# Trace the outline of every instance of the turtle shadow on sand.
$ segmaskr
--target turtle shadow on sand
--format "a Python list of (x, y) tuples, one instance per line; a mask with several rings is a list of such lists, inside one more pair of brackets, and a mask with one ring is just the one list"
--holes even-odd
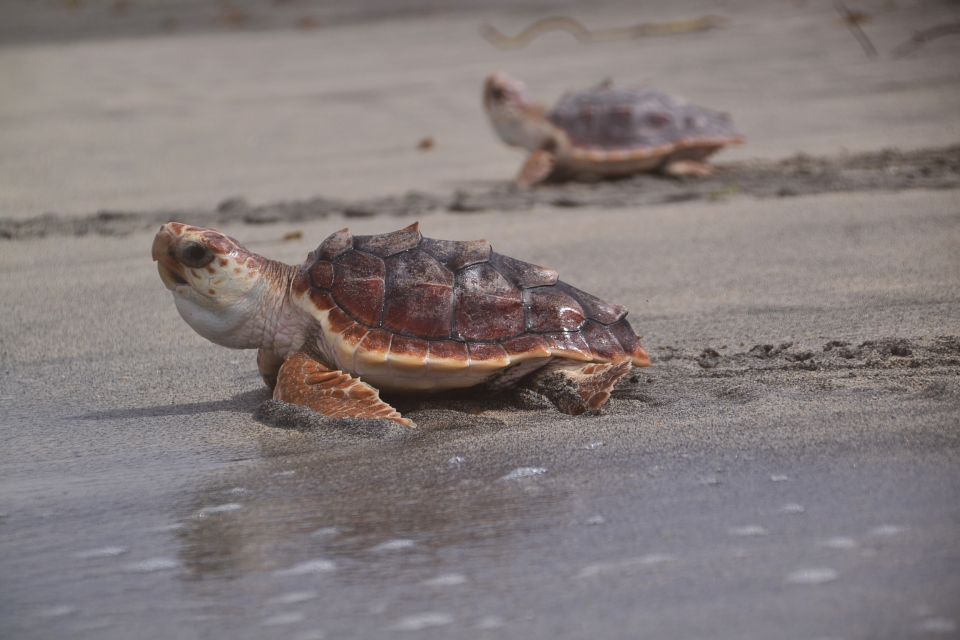
[(388, 396), (388, 400), (411, 417), (416, 428), (405, 427), (389, 420), (377, 419), (335, 418), (324, 416), (307, 408), (270, 399), (259, 405), (252, 415), (256, 420), (271, 427), (336, 439), (406, 440), (423, 436), (434, 431), (452, 432), (465, 429), (475, 432), (479, 429), (498, 429), (508, 427), (503, 420), (484, 414), (489, 411), (539, 409), (556, 410), (547, 399), (540, 396), (541, 406), (534, 406), (529, 398), (533, 393), (510, 393), (504, 392), (472, 393), (455, 391), (435, 394), (426, 397)]
[(265, 400), (269, 399), (269, 392), (265, 387), (238, 393), (229, 398), (214, 401), (185, 403), (109, 410), (93, 412), (69, 417), (73, 419), (97, 421), (102, 420), (130, 419), (184, 415), (191, 415), (218, 412), (253, 413)]

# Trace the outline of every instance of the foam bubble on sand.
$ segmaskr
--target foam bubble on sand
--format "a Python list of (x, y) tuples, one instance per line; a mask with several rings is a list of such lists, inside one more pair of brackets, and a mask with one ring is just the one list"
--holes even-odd
[(278, 471), (271, 474), (274, 477), (292, 477), (297, 474), (295, 470), (281, 470), (283, 471)]
[(371, 603), (367, 608), (367, 612), (374, 615), (381, 615), (387, 611), (388, 607), (388, 603), (384, 601), (377, 601)]
[(300, 612), (286, 612), (270, 616), (261, 621), (261, 626), (278, 626), (298, 623), (304, 620), (305, 618), (304, 614)]
[(594, 450), (605, 446), (605, 443), (602, 441), (594, 441), (585, 445), (584, 448), (590, 450)]
[(475, 626), (476, 629), (496, 629), (502, 627), (504, 623), (503, 619), (495, 615), (488, 615), (480, 619)]
[(77, 552), (73, 554), (75, 558), (82, 559), (94, 559), (112, 557), (122, 555), (128, 552), (128, 548), (120, 546), (109, 546), (105, 547), (92, 549)]
[(274, 575), (283, 577), (288, 576), (297, 576), (333, 572), (336, 568), (334, 562), (324, 559), (317, 558), (299, 563), (285, 569), (281, 569), (274, 572)]
[(728, 529), (728, 534), (736, 536), (764, 536), (769, 534), (769, 531), (765, 528), (759, 525), (747, 525)]
[(429, 586), (439, 587), (454, 586), (465, 584), (468, 581), (464, 575), (455, 573), (451, 573), (447, 574), (442, 574), (430, 579), (424, 580), (422, 584)]
[(783, 514), (800, 514), (805, 512), (805, 507), (797, 503), (786, 503), (777, 509), (777, 512)]
[(175, 569), (179, 567), (179, 563), (176, 559), (168, 557), (154, 557), (138, 562), (126, 565), (126, 570), (134, 572), (148, 573)]
[(898, 535), (906, 531), (906, 527), (888, 524), (882, 524), (870, 530), (869, 534), (873, 536), (884, 537), (888, 537)]
[(234, 487), (224, 492), (231, 495), (243, 495), (249, 492), (247, 488), (237, 486), (239, 487)]
[(520, 467), (513, 470), (501, 478), (503, 480), (515, 480), (545, 474), (547, 470), (542, 467)]
[(457, 455), (453, 456), (447, 460), (447, 467), (458, 469), (462, 467), (466, 460), (464, 456)]
[(813, 568), (805, 568), (794, 571), (787, 575), (786, 582), (791, 584), (806, 585), (816, 585), (828, 583), (837, 579), (839, 574), (836, 570), (829, 568), (815, 567)]
[(790, 480), (789, 476), (782, 474), (772, 474), (769, 479), (773, 482), (785, 482)]
[(670, 554), (656, 553), (653, 553), (638, 557), (627, 558), (615, 561), (594, 563), (586, 566), (578, 572), (577, 578), (591, 578), (621, 571), (636, 567), (652, 566), (674, 561), (676, 557)]
[(818, 546), (828, 548), (846, 550), (858, 548), (859, 544), (855, 539), (843, 536), (836, 536), (823, 540), (818, 543)]
[(278, 604), (282, 605), (297, 604), (316, 598), (319, 594), (315, 591), (294, 591), (275, 596), (267, 600), (267, 604)]
[(337, 534), (340, 530), (336, 527), (330, 526), (316, 529), (310, 535), (313, 537), (329, 537)]
[(374, 546), (370, 550), (374, 552), (385, 552), (409, 549), (415, 546), (415, 541), (408, 539), (392, 539)]
[(239, 503), (227, 503), (223, 504), (217, 505), (202, 508), (196, 512), (195, 517), (202, 518), (212, 515), (237, 511), (242, 509), (243, 505)]
[(78, 612), (78, 608), (68, 605), (53, 605), (55, 606), (46, 607), (37, 611), (36, 614), (38, 617), (49, 618), (56, 618), (71, 615)]
[(445, 626), (452, 623), (454, 619), (452, 615), (446, 613), (434, 612), (426, 612), (418, 614), (412, 615), (401, 618), (391, 627), (396, 630), (415, 631), (433, 627)]
[(585, 524), (593, 526), (606, 524), (606, 519), (601, 515), (595, 515), (590, 517), (585, 520)]
[(918, 631), (930, 633), (954, 633), (957, 629), (957, 625), (953, 620), (945, 617), (930, 617), (920, 622), (917, 626)]

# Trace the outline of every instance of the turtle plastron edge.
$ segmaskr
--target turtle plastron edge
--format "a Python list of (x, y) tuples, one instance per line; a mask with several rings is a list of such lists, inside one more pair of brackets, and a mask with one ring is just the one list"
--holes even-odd
[(306, 407), (324, 416), (335, 418), (353, 418), (391, 421), (410, 428), (416, 427), (412, 421), (405, 418), (391, 406), (379, 398), (379, 393), (374, 387), (347, 373), (329, 368), (302, 352), (297, 352), (289, 357), (280, 368), (273, 394), (273, 400)]

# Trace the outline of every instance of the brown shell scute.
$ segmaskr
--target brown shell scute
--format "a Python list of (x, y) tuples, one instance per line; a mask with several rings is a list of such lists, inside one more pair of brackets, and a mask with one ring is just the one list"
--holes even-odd
[(446, 338), (450, 337), (453, 306), (453, 295), (454, 276), (433, 257), (419, 250), (412, 250), (387, 258), (386, 299), (383, 320), (383, 327), (396, 332), (426, 338)]
[(558, 282), (558, 273), (554, 270), (542, 267), (493, 252), (489, 260), (494, 267), (518, 287), (525, 288), (552, 285)]
[(448, 360), (453, 359), (466, 361), (469, 357), (469, 352), (465, 343), (451, 340), (435, 340), (429, 342), (429, 357), (433, 359), (444, 359)]
[(415, 359), (424, 360), (427, 356), (429, 345), (427, 341), (419, 339), (402, 336), (394, 336), (390, 348), (391, 355), (402, 356)]
[(382, 258), (386, 258), (418, 246), (422, 237), (418, 229), (418, 224), (414, 223), (406, 228), (386, 234), (366, 236), (355, 236), (353, 243), (353, 247), (358, 250), (373, 254)]
[(625, 356), (625, 351), (623, 347), (607, 326), (591, 320), (586, 325), (582, 332), (585, 339), (590, 346), (593, 352), (606, 359), (612, 360), (621, 358)]
[(419, 248), (428, 253), (449, 269), (454, 272), (471, 265), (487, 261), (490, 257), (492, 250), (491, 245), (486, 240), (466, 241), (452, 241), (423, 238)]
[(348, 229), (344, 228), (332, 234), (322, 242), (315, 252), (316, 259), (330, 261), (353, 247), (353, 239)]
[(481, 263), (462, 270), (456, 275), (456, 336), (467, 341), (499, 341), (522, 333), (524, 329), (524, 313), (521, 293), (500, 273), (488, 263)]
[(639, 338), (635, 333), (626, 318), (622, 319), (608, 327), (611, 334), (616, 338), (628, 355), (632, 357), (645, 359), (649, 361), (649, 358), (642, 346)]
[(385, 267), (382, 260), (369, 254), (352, 251), (341, 256), (334, 264), (334, 273), (333, 294), (338, 304), (358, 320), (370, 326), (379, 325), (384, 302), (384, 287)]
[(524, 303), (527, 309), (526, 330), (540, 333), (578, 331), (587, 319), (583, 308), (577, 300), (557, 286), (524, 289), (523, 293)]
[(603, 324), (611, 324), (620, 320), (626, 316), (627, 311), (623, 306), (609, 303), (594, 296), (565, 283), (558, 283), (557, 288), (573, 296), (580, 303), (587, 317)]
[(317, 260), (309, 270), (310, 281), (313, 286), (324, 289), (329, 289), (333, 286), (334, 274), (333, 266), (329, 261)]

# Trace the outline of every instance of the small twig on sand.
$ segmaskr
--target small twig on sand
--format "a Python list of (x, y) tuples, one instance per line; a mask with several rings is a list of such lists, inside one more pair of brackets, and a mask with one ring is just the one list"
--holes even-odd
[(953, 23), (935, 26), (915, 33), (912, 38), (902, 43), (892, 50), (892, 55), (896, 58), (903, 57), (917, 50), (926, 43), (930, 41), (946, 35), (956, 34), (960, 34), (960, 23)]
[(708, 30), (720, 27), (727, 22), (726, 18), (712, 14), (696, 18), (658, 23), (643, 23), (632, 26), (591, 30), (575, 19), (563, 16), (550, 17), (538, 20), (528, 26), (516, 36), (507, 36), (491, 25), (485, 24), (480, 27), (481, 35), (494, 46), (501, 49), (515, 49), (524, 47), (542, 34), (552, 31), (561, 31), (569, 33), (579, 42), (583, 44), (604, 41), (652, 36), (674, 35)]
[(843, 22), (860, 44), (867, 56), (871, 58), (878, 58), (878, 53), (872, 42), (860, 26), (860, 24), (866, 17), (864, 13), (851, 11), (842, 0), (835, 0), (835, 7), (840, 15)]

